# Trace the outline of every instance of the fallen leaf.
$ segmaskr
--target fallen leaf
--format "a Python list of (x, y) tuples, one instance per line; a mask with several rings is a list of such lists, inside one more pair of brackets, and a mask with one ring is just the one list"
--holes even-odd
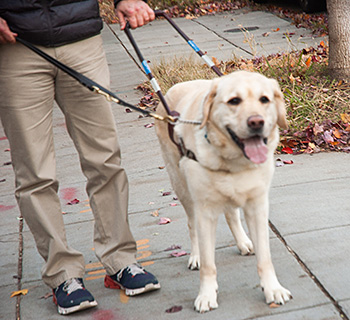
[(292, 164), (295, 163), (291, 160), (283, 160), (283, 163), (286, 164)]
[(176, 203), (170, 203), (170, 207), (171, 205), (173, 207), (179, 205)]
[(173, 313), (181, 311), (183, 308), (182, 306), (173, 306), (165, 311), (167, 312), (165, 313)]
[(281, 306), (273, 302), (269, 304), (269, 308), (278, 308)]
[(284, 164), (282, 160), (280, 159), (276, 159), (276, 167), (280, 167), (284, 166)]
[(11, 297), (12, 299), (12, 297), (22, 295), (26, 295), (28, 293), (28, 289), (21, 289), (23, 290), (14, 291), (12, 292)]
[(167, 224), (171, 222), (171, 219), (169, 218), (164, 217), (160, 217), (158, 224), (161, 225)]
[(162, 196), (167, 196), (171, 194), (170, 190), (169, 192), (164, 192), (163, 191)]
[(171, 245), (173, 246), (169, 247), (163, 251), (169, 251), (183, 248), (179, 245)]
[(79, 203), (81, 202), (77, 199), (74, 199), (70, 201), (66, 204), (69, 205), (74, 205)]
[(270, 32), (266, 32), (261, 35), (264, 37), (268, 37), (270, 34)]
[(150, 123), (143, 126), (146, 128), (152, 128), (154, 125), (154, 123)]
[(330, 143), (334, 142), (334, 139), (333, 139), (331, 131), (325, 131), (323, 137), (326, 143)]
[(184, 256), (189, 254), (185, 251), (183, 250), (181, 251), (175, 251), (170, 254), (170, 256), (175, 257), (179, 257)]
[(350, 123), (350, 115), (348, 114), (341, 114), (341, 118), (342, 122), (346, 123)]
[(151, 215), (155, 217), (159, 217), (159, 210), (154, 210), (156, 211), (151, 212)]
[(293, 154), (293, 150), (289, 147), (284, 147), (282, 150), (282, 152), (289, 154)]
[(275, 28), (277, 29), (272, 29), (273, 32), (277, 32), (281, 29), (279, 28)]
[(341, 134), (338, 129), (335, 129), (333, 132), (333, 136), (337, 138), (338, 139), (342, 138), (341, 137)]
[(311, 57), (309, 57), (306, 61), (305, 63), (307, 67), (310, 67), (311, 63)]

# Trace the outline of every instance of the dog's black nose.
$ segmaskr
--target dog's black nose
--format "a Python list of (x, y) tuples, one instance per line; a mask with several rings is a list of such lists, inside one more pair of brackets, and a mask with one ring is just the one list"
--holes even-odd
[(262, 116), (258, 115), (253, 115), (255, 116), (250, 116), (247, 121), (247, 123), (248, 127), (255, 131), (257, 131), (263, 128), (264, 124), (264, 120)]

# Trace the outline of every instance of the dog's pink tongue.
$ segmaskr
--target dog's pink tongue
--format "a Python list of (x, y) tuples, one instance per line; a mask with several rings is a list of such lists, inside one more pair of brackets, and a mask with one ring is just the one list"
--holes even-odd
[(264, 142), (262, 138), (258, 137), (251, 137), (253, 138), (245, 139), (244, 142), (244, 150), (247, 157), (253, 162), (257, 164), (263, 163), (266, 161), (267, 157), (268, 149)]

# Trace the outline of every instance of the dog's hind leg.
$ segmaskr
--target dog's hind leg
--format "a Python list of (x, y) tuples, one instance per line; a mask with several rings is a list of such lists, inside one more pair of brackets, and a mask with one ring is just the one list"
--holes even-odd
[(241, 255), (246, 255), (253, 254), (254, 252), (252, 241), (249, 238), (244, 230), (241, 222), (240, 213), (240, 209), (236, 208), (232, 208), (225, 211), (225, 217), (230, 229), (237, 244), (237, 246), (240, 251)]

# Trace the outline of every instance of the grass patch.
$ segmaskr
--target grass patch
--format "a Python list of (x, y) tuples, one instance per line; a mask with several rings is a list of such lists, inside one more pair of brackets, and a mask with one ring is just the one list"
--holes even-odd
[[(226, 62), (218, 62), (214, 57), (214, 61), (223, 73), (227, 74), (237, 70), (246, 70), (261, 73), (278, 81), (284, 94), (287, 110), (287, 115), (289, 123), (289, 129), (281, 132), (282, 142), (279, 149), (289, 153), (314, 152), (327, 150), (340, 151), (350, 151), (350, 115), (349, 111), (350, 93), (350, 85), (342, 81), (333, 81), (327, 74), (328, 48), (322, 41), (318, 48), (312, 48), (288, 53), (278, 54), (252, 59), (237, 59)], [(152, 67), (152, 71), (164, 94), (173, 85), (180, 82), (198, 79), (212, 79), (217, 75), (199, 60), (196, 55), (189, 58), (175, 58), (171, 61), (163, 61)], [(150, 83), (146, 82), (139, 87), (144, 90), (146, 99), (140, 102), (143, 106), (152, 108), (158, 103), (158, 97), (151, 93)]]

